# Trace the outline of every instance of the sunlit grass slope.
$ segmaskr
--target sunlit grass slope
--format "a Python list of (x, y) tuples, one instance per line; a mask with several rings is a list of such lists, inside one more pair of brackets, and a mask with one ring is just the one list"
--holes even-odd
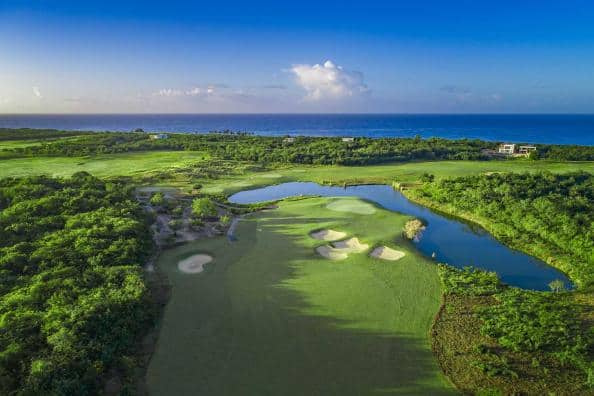
[[(430, 350), (428, 334), (432, 320), (439, 307), (440, 287), (435, 265), (414, 252), (414, 248), (401, 238), (400, 234), (407, 217), (380, 209), (371, 214), (334, 211), (327, 208), (332, 199), (315, 198), (281, 203), (278, 209), (256, 214), (240, 222), (235, 243), (222, 238), (195, 242), (163, 253), (156, 265), (167, 275), (172, 285), (172, 296), (165, 312), (157, 348), (149, 367), (147, 381), (151, 395), (369, 395), (449, 394), (452, 390), (443, 378)], [(308, 233), (321, 227), (343, 231), (370, 245), (368, 252), (350, 254), (346, 260), (334, 261), (323, 258), (314, 251), (315, 247), (327, 243), (310, 237)], [(185, 274), (176, 269), (179, 260), (196, 253), (207, 253), (215, 258), (202, 274)], [(377, 245), (387, 245), (404, 251), (407, 255), (395, 263), (371, 258), (367, 254)]]
[(38, 175), (42, 174), (54, 176), (68, 176), (79, 171), (86, 171), (100, 177), (119, 176), (128, 176), (139, 175), (155, 171), (165, 171), (172, 168), (187, 166), (205, 159), (208, 155), (200, 152), (160, 151), (119, 154), (110, 154), (86, 157), (27, 157), (12, 159), (0, 159), (0, 178), (12, 176), (17, 177)]

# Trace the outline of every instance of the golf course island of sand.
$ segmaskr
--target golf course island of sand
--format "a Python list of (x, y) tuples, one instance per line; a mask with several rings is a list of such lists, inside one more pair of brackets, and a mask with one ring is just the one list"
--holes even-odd
[(204, 266), (212, 261), (212, 257), (208, 255), (204, 254), (196, 254), (189, 257), (178, 262), (178, 268), (181, 272), (194, 274), (195, 273), (200, 273), (204, 271)]
[(405, 256), (404, 252), (393, 249), (386, 246), (381, 246), (374, 249), (370, 254), (373, 257), (385, 260), (394, 261), (401, 259)]
[(343, 260), (347, 258), (348, 256), (347, 252), (346, 252), (341, 249), (336, 249), (330, 246), (326, 245), (322, 246), (320, 246), (316, 248), (316, 252), (321, 255), (321, 256), (331, 260)]
[(310, 236), (315, 239), (319, 240), (328, 241), (334, 241), (339, 240), (345, 237), (346, 237), (347, 234), (343, 232), (331, 230), (329, 229), (323, 229), (321, 230), (315, 231), (310, 233)]
[(369, 248), (368, 244), (361, 243), (357, 237), (353, 237), (346, 240), (340, 241), (335, 242), (332, 244), (334, 248), (348, 253), (354, 252), (355, 253), (363, 252)]
[(349, 253), (360, 253), (368, 249), (370, 245), (361, 243), (357, 237), (353, 237), (346, 240), (335, 242), (330, 245), (326, 245), (317, 247), (316, 250), (317, 253), (326, 258), (333, 260), (343, 260), (347, 258)]

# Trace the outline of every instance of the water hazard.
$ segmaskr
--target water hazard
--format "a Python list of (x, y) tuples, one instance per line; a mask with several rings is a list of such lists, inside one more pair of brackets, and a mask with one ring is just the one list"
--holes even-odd
[(482, 228), (459, 220), (447, 217), (410, 201), (399, 192), (386, 185), (365, 185), (344, 187), (324, 186), (309, 182), (292, 182), (236, 193), (229, 198), (230, 202), (244, 204), (262, 202), (303, 195), (315, 195), (327, 197), (342, 196), (354, 196), (374, 202), (387, 209), (423, 219), (427, 223), (427, 227), (418, 241), (414, 242), (419, 250), (428, 257), (435, 256), (434, 260), (460, 268), (470, 266), (497, 272), (504, 283), (525, 289), (538, 290), (548, 290), (548, 283), (556, 279), (564, 281), (567, 288), (571, 288), (571, 282), (564, 274), (536, 258), (509, 248), (497, 240)]

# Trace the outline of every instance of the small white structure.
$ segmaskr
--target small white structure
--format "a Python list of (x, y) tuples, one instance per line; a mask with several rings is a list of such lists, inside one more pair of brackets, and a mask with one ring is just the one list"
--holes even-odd
[(508, 155), (513, 155), (515, 152), (515, 144), (508, 143), (504, 143), (499, 146), (498, 153)]
[(166, 134), (152, 134), (151, 136), (150, 134), (150, 139), (153, 140), (167, 139), (168, 137), (168, 135)]
[(342, 142), (354, 142), (354, 137), (343, 137), (342, 140)]
[(283, 139), (283, 142), (286, 143), (294, 143), (295, 139), (294, 137), (287, 137)]
[(520, 155), (524, 155), (527, 156), (532, 152), (536, 151), (538, 149), (534, 146), (527, 145), (523, 146), (519, 146), (518, 152)]

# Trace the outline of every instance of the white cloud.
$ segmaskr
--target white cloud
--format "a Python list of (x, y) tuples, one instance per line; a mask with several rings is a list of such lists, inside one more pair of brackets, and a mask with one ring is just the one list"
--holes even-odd
[(227, 88), (223, 85), (213, 85), (215, 84), (204, 87), (193, 87), (183, 90), (180, 89), (166, 88), (161, 89), (153, 93), (153, 96), (166, 97), (178, 97), (185, 96), (189, 97), (206, 96), (214, 95), (218, 90), (220, 88)]
[(153, 94), (156, 96), (167, 97), (171, 97), (180, 96), (184, 93), (180, 90), (167, 88), (165, 89), (161, 89)]
[(307, 92), (306, 98), (311, 100), (340, 99), (353, 97), (370, 92), (364, 82), (363, 73), (355, 71), (348, 71), (328, 60), (323, 65), (317, 64), (312, 66), (305, 64), (295, 65), (289, 70), (295, 75), (297, 83)]
[(33, 93), (37, 98), (41, 99), (42, 97), (42, 95), (38, 87), (37, 86), (33, 86), (35, 87), (32, 87)]

